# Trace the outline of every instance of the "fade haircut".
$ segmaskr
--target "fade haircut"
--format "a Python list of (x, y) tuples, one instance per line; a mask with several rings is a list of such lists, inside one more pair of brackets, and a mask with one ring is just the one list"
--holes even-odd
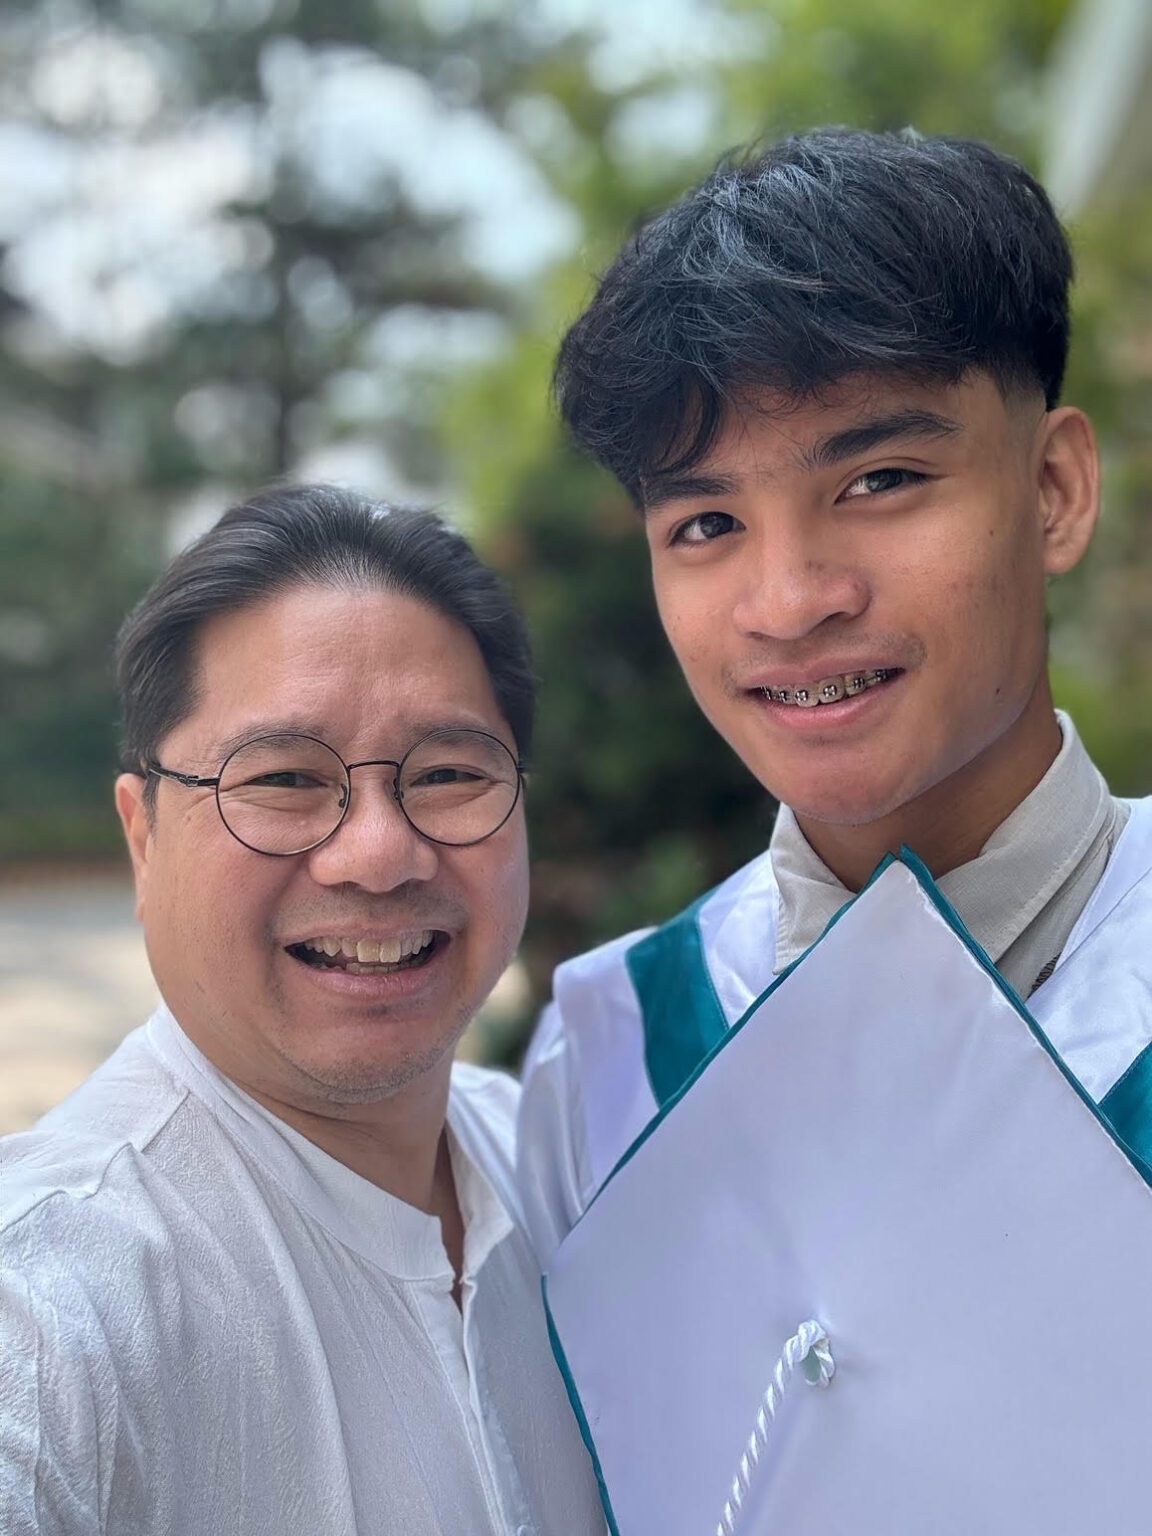
[(833, 128), (793, 136), (750, 158), (726, 157), (704, 182), (638, 232), (607, 271), (591, 304), (566, 335), (557, 362), (555, 389), (562, 415), (577, 441), (616, 475), (639, 504), (648, 475), (690, 471), (710, 450), (733, 397), (771, 390), (803, 403), (852, 374), (878, 374), (954, 384), (972, 370), (985, 370), (1005, 392), (1021, 386), (1042, 392), (1050, 409), (1059, 401), (1069, 339), (1068, 290), (1073, 268), (1068, 242), (1043, 188), (1013, 159), (977, 142), (903, 133), (873, 133)]
[(535, 686), (525, 623), (501, 578), (480, 561), (464, 538), (427, 510), (389, 506), (347, 490), (318, 484), (270, 488), (224, 513), (217, 523), (171, 562), (122, 625), (116, 645), (116, 673), (121, 705), (123, 769), (148, 776), (147, 805), (154, 804), (156, 778), (147, 773), (165, 736), (197, 706), (197, 642), (206, 622), (300, 587), (328, 587), (343, 591), (377, 589), (411, 597), (464, 626), (474, 637), (523, 763), (530, 753), (535, 707)]

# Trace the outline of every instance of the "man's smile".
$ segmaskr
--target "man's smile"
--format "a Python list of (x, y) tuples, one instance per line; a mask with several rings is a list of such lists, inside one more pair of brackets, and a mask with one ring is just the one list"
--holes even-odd
[(877, 668), (830, 675), (814, 682), (807, 680), (779, 687), (768, 685), (763, 686), (758, 690), (771, 702), (807, 708), (829, 705), (864, 692), (896, 677), (902, 668)]
[(351, 974), (383, 974), (426, 964), (436, 950), (449, 942), (448, 935), (441, 930), (424, 929), (382, 938), (352, 938), (333, 935), (317, 936), (286, 946), (287, 952), (302, 963), (322, 969), (341, 970)]

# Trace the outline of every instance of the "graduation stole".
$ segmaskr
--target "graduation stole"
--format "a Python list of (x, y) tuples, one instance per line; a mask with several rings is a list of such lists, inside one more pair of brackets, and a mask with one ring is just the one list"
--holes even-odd
[(806, 955), (754, 1002), (633, 1144), (562, 1246), (544, 1286), (555, 1351), (598, 1476), (613, 1536), (1010, 1536), (1076, 1536), (1098, 1527), (1118, 1536), (1145, 1528), (1147, 1439), (1152, 1417), (1152, 1190), (1104, 1118), (912, 854), (888, 862)]

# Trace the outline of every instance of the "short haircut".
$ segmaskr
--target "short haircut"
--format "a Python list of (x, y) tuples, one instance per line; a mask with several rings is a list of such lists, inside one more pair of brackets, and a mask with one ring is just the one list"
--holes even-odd
[(122, 712), (122, 764), (127, 772), (147, 773), (166, 734), (193, 711), (197, 702), (197, 643), (205, 623), (299, 587), (318, 586), (345, 590), (378, 589), (414, 598), (465, 627), (474, 637), (523, 763), (530, 753), (535, 709), (535, 685), (525, 621), (501, 579), (478, 558), (465, 539), (428, 510), (393, 507), (341, 488), (307, 484), (267, 489), (224, 513), (217, 523), (172, 561), (123, 623), (116, 645), (117, 680)]
[(704, 182), (638, 232), (606, 273), (590, 306), (571, 328), (558, 355), (555, 384), (559, 406), (572, 435), (642, 503), (646, 475), (691, 470), (711, 448), (732, 398), (769, 390), (803, 402), (853, 374), (882, 374), (955, 384), (972, 370), (985, 370), (1006, 393), (1013, 386), (1036, 388), (1053, 408), (1060, 396), (1069, 338), (1068, 290), (1073, 268), (1068, 242), (1043, 188), (1014, 160), (978, 142), (831, 128), (793, 136), (749, 158), (727, 157)]

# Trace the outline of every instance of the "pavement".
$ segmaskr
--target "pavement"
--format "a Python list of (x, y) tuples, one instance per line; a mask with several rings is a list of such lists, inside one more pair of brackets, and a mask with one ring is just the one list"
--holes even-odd
[(78, 1086), (132, 1028), (143, 1022), (154, 1008), (157, 994), (133, 911), (132, 883), (127, 873), (35, 874), (0, 881), (0, 1134), (23, 1129)]
[[(142, 933), (134, 917), (132, 880), (127, 871), (45, 872), (0, 877), (0, 1135), (24, 1129), (76, 1088), (154, 1008), (158, 997), (147, 962)], [(485, 1010), (460, 1042), (459, 1056), (482, 1060), (502, 1027), (503, 1017), (523, 1008), (526, 982), (515, 964), (503, 977)]]

